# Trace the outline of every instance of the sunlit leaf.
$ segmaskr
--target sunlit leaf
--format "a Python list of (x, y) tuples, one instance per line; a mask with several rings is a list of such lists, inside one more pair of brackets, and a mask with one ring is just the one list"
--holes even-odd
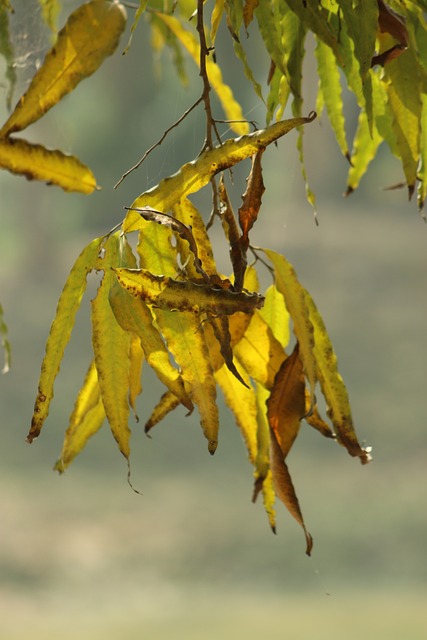
[(277, 289), (275, 285), (271, 285), (265, 292), (265, 300), (263, 308), (259, 312), (271, 330), (274, 336), (284, 349), (288, 345), (290, 337), (290, 332), (289, 325), (290, 317), (284, 301), (284, 296)]
[(128, 425), (129, 409), (129, 372), (130, 362), (129, 355), (131, 339), (129, 332), (124, 331), (117, 322), (110, 305), (109, 298), (109, 291), (116, 280), (111, 268), (121, 263), (120, 238), (115, 234), (108, 238), (105, 244), (104, 269), (104, 276), (95, 298), (91, 301), (92, 309), (92, 343), (102, 400), (107, 418), (112, 432), (122, 454), (128, 461), (130, 453), (130, 430)]
[(144, 269), (137, 269), (115, 268), (114, 272), (118, 281), (132, 296), (137, 297), (156, 308), (171, 311), (188, 311), (197, 314), (207, 313), (213, 315), (223, 314), (230, 315), (240, 311), (251, 313), (256, 309), (261, 307), (264, 299), (259, 293), (236, 292), (229, 288), (223, 288), (217, 285), (212, 285), (201, 282), (197, 283), (186, 280), (181, 281), (165, 276), (157, 276)]
[(326, 107), (329, 119), (339, 146), (344, 156), (348, 159), (349, 157), (348, 145), (347, 145), (341, 88), (341, 83), (339, 70), (337, 66), (335, 57), (331, 49), (320, 40), (318, 40), (315, 51), (317, 61), (320, 86), (323, 100)]
[(213, 8), (211, 16), (210, 42), (211, 46), (215, 46), (216, 37), (218, 30), (219, 26), (221, 22), (224, 10), (224, 0), (215, 0), (214, 8)]
[(347, 390), (342, 378), (338, 371), (337, 364), (337, 359), (323, 321), (312, 298), (306, 290), (305, 297), (311, 323), (314, 328), (314, 355), (318, 377), (328, 408), (328, 413), (336, 432), (338, 441), (343, 445), (352, 456), (359, 457), (363, 465), (370, 461), (369, 453), (360, 446), (354, 429)]
[(421, 80), (417, 62), (414, 52), (408, 49), (403, 54), (386, 65), (386, 79), (385, 86), (393, 116), (393, 128), (396, 138), (396, 143), (402, 163), (403, 170), (407, 181), (409, 196), (411, 197), (415, 187), (419, 157), (420, 133), (420, 127), (422, 108), (419, 90)]
[(223, 393), (225, 401), (227, 405), (233, 413), (236, 423), (240, 430), (248, 451), (250, 462), (255, 463), (257, 451), (257, 408), (253, 388), (249, 386), (249, 379), (243, 370), (239, 370), (239, 374), (244, 380), (246, 386), (243, 386), (232, 372), (225, 366), (223, 366), (215, 372), (215, 378)]
[(68, 277), (58, 302), (56, 313), (46, 344), (46, 351), (42, 364), (37, 397), (35, 403), (31, 427), (27, 440), (31, 442), (37, 438), (48, 415), (51, 401), (53, 397), (53, 386), (64, 354), (65, 348), (69, 341), (77, 312), (80, 306), (81, 300), (85, 291), (87, 275), (99, 265), (99, 253), (105, 238), (98, 238), (93, 241), (84, 249), (75, 263)]
[(154, 319), (149, 309), (141, 298), (132, 297), (117, 282), (112, 285), (109, 295), (110, 304), (117, 321), (123, 329), (138, 336), (148, 364), (152, 367), (158, 377), (189, 411), (193, 408), (185, 390), (183, 382), (177, 369), (171, 365), (168, 350), (160, 333), (153, 323)]
[(88, 194), (92, 193), (97, 187), (95, 178), (90, 169), (74, 156), (67, 155), (58, 150), (50, 150), (41, 145), (35, 144), (22, 139), (12, 138), (0, 139), (0, 167), (18, 175), (22, 175), (31, 180), (38, 180), (61, 187), (64, 191), (73, 191)]
[[(212, 177), (222, 171), (253, 155), (262, 148), (266, 147), (280, 138), (296, 127), (312, 122), (317, 115), (313, 112), (307, 117), (295, 118), (274, 123), (265, 129), (259, 130), (254, 133), (228, 140), (221, 145), (211, 150), (207, 150), (192, 162), (184, 164), (178, 172), (162, 180), (158, 186), (140, 195), (132, 204), (132, 208), (150, 207), (160, 211), (167, 212), (180, 200), (184, 197), (199, 190), (210, 182)], [(130, 210), (123, 223), (123, 231), (127, 233), (143, 228), (144, 222), (138, 213)]]
[(309, 384), (311, 395), (311, 405), (314, 401), (314, 390), (317, 379), (316, 365), (313, 354), (314, 346), (314, 332), (305, 296), (305, 290), (300, 283), (293, 267), (284, 257), (271, 250), (265, 250), (266, 254), (273, 264), (275, 271), (276, 286), (278, 290), (284, 297), (287, 309), (292, 319), (294, 332), (299, 344), (300, 356), (302, 360), (306, 377)]
[(141, 378), (144, 359), (144, 353), (139, 336), (132, 334), (129, 350), (129, 404), (134, 412), (136, 420), (139, 421), (136, 409), (136, 402), (137, 398), (142, 392), (142, 385)]
[(91, 2), (83, 4), (70, 15), (65, 26), (59, 33), (55, 44), (34, 76), (28, 89), (18, 103), (14, 111), (1, 130), (0, 137), (4, 137), (16, 131), (20, 131), (43, 116), (46, 112), (77, 86), (80, 81), (94, 73), (106, 58), (114, 52), (126, 23), (126, 14), (122, 5), (102, 0), (92, 0)]
[(348, 172), (347, 181), (347, 186), (346, 195), (350, 195), (358, 186), (370, 163), (376, 155), (378, 148), (383, 141), (382, 137), (379, 133), (376, 127), (372, 127), (372, 131), (370, 131), (367, 116), (365, 111), (361, 110), (359, 114), (357, 129), (353, 141), (353, 147), (351, 157), (351, 166)]
[(377, 2), (365, 2), (362, 0), (355, 2), (352, 0), (340, 0), (339, 7), (345, 21), (348, 33), (353, 43), (354, 55), (358, 62), (359, 66), (359, 72), (363, 83), (371, 66), (371, 62), (374, 54), (378, 23), (378, 15), (379, 11)]
[(65, 436), (62, 451), (60, 456), (54, 468), (62, 474), (73, 460), (82, 450), (85, 446), (89, 438), (97, 432), (101, 427), (106, 417), (99, 388), (97, 372), (94, 361), (92, 361), (86, 376), (82, 387), (78, 394)]
[(248, 327), (242, 338), (235, 346), (233, 351), (236, 357), (250, 377), (266, 388), (271, 389), (274, 383), (274, 379), (277, 372), (286, 356), (280, 343), (277, 341), (268, 325), (257, 311), (252, 317)]

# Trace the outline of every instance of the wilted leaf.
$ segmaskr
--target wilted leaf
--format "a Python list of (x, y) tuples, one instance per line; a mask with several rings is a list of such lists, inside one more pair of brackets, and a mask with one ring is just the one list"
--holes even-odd
[(29, 179), (33, 179), (56, 185), (67, 191), (73, 191), (88, 194), (92, 193), (97, 187), (95, 178), (90, 169), (73, 156), (67, 155), (58, 150), (50, 150), (41, 145), (35, 144), (22, 139), (7, 138), (0, 140), (0, 167), (18, 175), (22, 175)]
[(299, 504), (288, 468), (283, 458), (282, 452), (273, 430), (270, 428), (271, 446), (271, 469), (274, 487), (276, 494), (303, 529), (306, 540), (306, 553), (309, 557), (312, 551), (313, 541), (309, 532), (307, 531)]
[[(195, 161), (184, 164), (177, 173), (162, 180), (158, 186), (140, 195), (132, 204), (132, 208), (150, 207), (160, 211), (169, 211), (178, 201), (192, 193), (196, 192), (209, 183), (212, 177), (222, 171), (253, 155), (263, 148), (274, 142), (295, 128), (311, 122), (317, 117), (313, 111), (308, 117), (295, 118), (274, 123), (267, 128), (235, 139), (229, 139), (219, 146), (205, 151)], [(136, 211), (129, 211), (123, 223), (123, 232), (127, 233), (143, 228), (144, 222)]]
[(77, 86), (80, 81), (94, 73), (106, 58), (114, 52), (126, 24), (126, 14), (122, 5), (102, 0), (93, 0), (82, 5), (70, 15), (65, 26), (59, 33), (55, 44), (34, 76), (28, 89), (1, 130), (0, 137), (4, 137), (16, 131), (20, 131), (43, 116), (46, 112)]
[(261, 160), (264, 149), (260, 149), (252, 158), (252, 166), (251, 171), (247, 180), (247, 187), (245, 192), (242, 197), (243, 202), (238, 212), (240, 226), (242, 230), (242, 234), (241, 243), (243, 252), (246, 253), (249, 246), (249, 233), (257, 219), (261, 204), (262, 198), (265, 188), (263, 181), (262, 172)]
[(172, 311), (187, 311), (197, 314), (205, 313), (213, 315), (224, 314), (233, 314), (239, 311), (251, 313), (257, 308), (261, 307), (264, 299), (259, 293), (236, 292), (231, 289), (203, 283), (196, 283), (186, 280), (180, 281), (164, 276), (156, 276), (144, 269), (132, 269), (120, 268), (113, 270), (120, 284), (134, 297), (139, 297), (149, 304), (156, 308)]
[(195, 268), (198, 274), (202, 276), (209, 283), (209, 277), (203, 269), (201, 260), (199, 258), (198, 248), (191, 228), (176, 218), (161, 212), (152, 209), (148, 207), (140, 208), (131, 208), (125, 207), (125, 209), (130, 210), (137, 211), (145, 220), (164, 225), (170, 228), (180, 236), (184, 240), (188, 242), (190, 249), (193, 254)]
[(301, 422), (305, 414), (305, 386), (303, 368), (299, 353), (298, 342), (292, 354), (283, 362), (275, 377), (274, 384), (267, 402), (267, 415), (269, 424), (275, 435), (285, 460), (299, 431)]
[(86, 288), (86, 277), (97, 265), (99, 261), (99, 254), (105, 238), (97, 238), (84, 249), (75, 263), (68, 277), (58, 302), (56, 313), (46, 344), (46, 351), (42, 364), (37, 397), (35, 403), (31, 427), (27, 439), (30, 443), (37, 438), (48, 415), (50, 404), (53, 397), (53, 388), (55, 379), (58, 373), (65, 349), (69, 341), (77, 312), (80, 306), (81, 300)]

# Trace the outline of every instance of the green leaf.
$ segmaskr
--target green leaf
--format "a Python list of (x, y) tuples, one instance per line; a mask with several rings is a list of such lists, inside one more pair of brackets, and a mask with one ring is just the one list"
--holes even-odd
[(65, 349), (70, 339), (76, 315), (86, 288), (86, 281), (88, 274), (99, 265), (99, 254), (105, 238), (96, 238), (84, 249), (75, 263), (68, 277), (58, 302), (56, 314), (52, 324), (46, 345), (46, 351), (42, 364), (37, 396), (35, 404), (31, 427), (27, 439), (30, 443), (37, 438), (48, 415), (53, 393), (54, 382), (59, 370)]
[(126, 14), (122, 5), (102, 0), (94, 0), (82, 5), (70, 15), (65, 26), (59, 33), (56, 43), (46, 57), (41, 67), (34, 76), (28, 89), (18, 103), (14, 111), (1, 130), (0, 137), (5, 137), (16, 131), (20, 131), (43, 116), (51, 108), (76, 87), (82, 80), (95, 72), (107, 56), (111, 55), (115, 50), (126, 23)]
[(396, 144), (402, 164), (408, 187), (409, 197), (411, 197), (416, 183), (420, 149), (420, 128), (422, 109), (420, 94), (422, 80), (418, 67), (418, 62), (412, 49), (408, 49), (386, 65), (385, 87), (388, 98), (393, 120), (392, 121), (393, 130), (396, 137)]
[(366, 2), (363, 0), (340, 0), (339, 4), (339, 8), (344, 18), (348, 33), (353, 43), (354, 53), (359, 65), (359, 71), (362, 83), (364, 83), (370, 68), (372, 59), (375, 51), (375, 44), (378, 26), (378, 6), (377, 2)]
[(91, 194), (97, 187), (96, 180), (91, 170), (76, 157), (65, 154), (58, 150), (50, 150), (41, 145), (32, 143), (22, 139), (12, 138), (0, 139), (0, 167), (18, 175), (22, 175), (31, 180), (34, 179), (61, 187), (65, 191), (79, 192), (85, 194)]
[(329, 119), (337, 141), (343, 155), (349, 160), (349, 152), (346, 138), (345, 123), (343, 108), (340, 74), (337, 66), (335, 57), (331, 49), (320, 40), (318, 39), (315, 51), (317, 60), (320, 88)]

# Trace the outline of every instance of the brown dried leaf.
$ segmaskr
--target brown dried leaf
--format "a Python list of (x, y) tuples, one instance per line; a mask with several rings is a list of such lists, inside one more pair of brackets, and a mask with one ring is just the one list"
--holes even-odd
[(310, 556), (313, 544), (313, 539), (309, 532), (307, 531), (299, 504), (288, 468), (284, 460), (282, 451), (280, 445), (277, 440), (274, 431), (270, 427), (270, 463), (274, 486), (276, 494), (303, 529), (306, 540), (306, 554)]
[(262, 174), (261, 159), (264, 149), (260, 149), (256, 154), (252, 156), (252, 166), (251, 171), (247, 180), (247, 187), (245, 192), (242, 197), (243, 201), (241, 206), (238, 211), (239, 217), (239, 221), (243, 234), (241, 239), (242, 251), (244, 255), (249, 245), (249, 232), (252, 228), (257, 218), (261, 205), (262, 196), (265, 190)]
[(267, 415), (269, 424), (275, 435), (284, 460), (288, 454), (299, 432), (301, 421), (306, 412), (305, 387), (303, 365), (299, 355), (299, 346), (297, 342), (291, 355), (284, 360), (274, 379), (274, 385), (267, 403)]

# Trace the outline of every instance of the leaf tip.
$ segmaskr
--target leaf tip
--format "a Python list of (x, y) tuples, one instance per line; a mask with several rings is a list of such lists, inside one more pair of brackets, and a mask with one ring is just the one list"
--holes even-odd
[(210, 440), (208, 443), (208, 450), (211, 455), (213, 455), (215, 452), (217, 448), (218, 442), (215, 440)]

